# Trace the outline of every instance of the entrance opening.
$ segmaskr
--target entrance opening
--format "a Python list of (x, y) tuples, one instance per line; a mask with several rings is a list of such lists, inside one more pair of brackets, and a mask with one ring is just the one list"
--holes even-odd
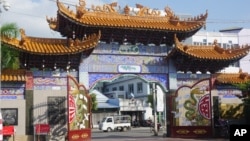
[[(98, 123), (103, 117), (116, 114), (123, 115), (130, 115), (132, 119), (130, 124), (135, 127), (144, 126), (148, 126), (147, 121), (154, 119), (153, 108), (153, 101), (152, 97), (153, 93), (153, 83), (157, 84), (163, 93), (165, 94), (165, 91), (161, 88), (163, 87), (160, 82), (149, 80), (144, 78), (140, 75), (128, 74), (123, 74), (112, 78), (112, 79), (108, 78), (97, 81), (94, 85), (90, 90), (90, 94), (95, 94), (97, 99), (98, 105), (98, 110), (93, 112), (92, 118), (94, 123)], [(165, 115), (164, 111), (157, 113), (158, 122), (165, 122)], [(162, 95), (161, 98), (159, 96), (158, 98), (163, 100), (165, 95)]]

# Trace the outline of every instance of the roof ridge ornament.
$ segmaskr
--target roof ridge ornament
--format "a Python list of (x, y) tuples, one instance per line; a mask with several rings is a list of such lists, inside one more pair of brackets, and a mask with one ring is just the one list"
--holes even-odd
[(139, 8), (140, 9), (137, 13), (136, 15), (139, 16), (158, 16), (162, 13), (161, 12), (153, 9), (151, 9), (140, 4), (136, 4), (136, 8)]
[(28, 41), (28, 37), (26, 36), (25, 31), (22, 27), (19, 31), (20, 31), (21, 39), (20, 44), (25, 46), (26, 42)]
[(76, 6), (76, 16), (77, 18), (81, 18), (86, 12), (86, 5), (85, 0), (79, 0), (79, 6)]
[(116, 13), (117, 11), (113, 8), (117, 6), (117, 2), (114, 2), (110, 4), (105, 4), (101, 7), (102, 6), (96, 6), (92, 5), (92, 10), (95, 11), (103, 12)]
[(164, 10), (165, 10), (166, 16), (167, 17), (171, 18), (169, 19), (174, 19), (178, 20), (179, 18), (176, 16), (175, 15), (171, 8), (168, 6), (166, 6)]

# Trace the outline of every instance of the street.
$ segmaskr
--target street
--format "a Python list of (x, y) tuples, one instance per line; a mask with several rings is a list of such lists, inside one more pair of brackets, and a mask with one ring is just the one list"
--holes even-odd
[(93, 129), (92, 132), (92, 141), (118, 141), (116, 140), (123, 141), (162, 141), (195, 141), (230, 141), (227, 139), (217, 139), (213, 138), (209, 139), (185, 139), (179, 138), (163, 137), (163, 131), (160, 130), (158, 134), (158, 136), (154, 136), (154, 133), (150, 131), (149, 127), (141, 127), (137, 128), (133, 128), (129, 131), (125, 132), (103, 132), (97, 129)]

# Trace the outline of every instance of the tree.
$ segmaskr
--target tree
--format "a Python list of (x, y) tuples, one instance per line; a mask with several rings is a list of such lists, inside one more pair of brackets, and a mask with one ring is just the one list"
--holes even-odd
[[(20, 67), (19, 56), (19, 51), (13, 49), (6, 45), (1, 43), (1, 69), (9, 68), (12, 69), (18, 69)], [(7, 23), (9, 24), (5, 24), (0, 28), (1, 34), (1, 38), (3, 37), (14, 38), (18, 37), (19, 33), (19, 29), (17, 25), (14, 23)]]
[(243, 111), (246, 123), (246, 124), (250, 125), (250, 119), (249, 121), (250, 117), (250, 81), (246, 82), (247, 83), (232, 84), (241, 90), (243, 94), (243, 97), (239, 97), (243, 100), (244, 109)]
[(97, 111), (98, 109), (97, 105), (98, 105), (97, 101), (96, 94), (92, 94), (90, 95), (91, 99), (91, 110), (93, 111)]
[[(97, 111), (98, 109), (97, 104), (98, 106), (96, 95), (95, 93), (91, 93), (90, 95), (91, 101), (91, 113), (92, 115), (92, 111)], [(92, 116), (90, 120), (91, 126), (92, 129), (93, 127), (93, 125)]]
[(146, 102), (150, 103), (151, 108), (154, 109), (153, 96), (152, 92), (151, 94), (148, 95), (148, 101)]

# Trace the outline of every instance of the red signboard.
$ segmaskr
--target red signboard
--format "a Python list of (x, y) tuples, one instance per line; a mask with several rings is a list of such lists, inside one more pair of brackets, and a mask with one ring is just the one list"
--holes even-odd
[(15, 126), (3, 126), (3, 135), (6, 135), (4, 136), (9, 135), (14, 135), (15, 130), (14, 127)]
[(47, 124), (36, 124), (35, 127), (35, 133), (38, 134), (48, 134), (50, 131), (50, 126)]

